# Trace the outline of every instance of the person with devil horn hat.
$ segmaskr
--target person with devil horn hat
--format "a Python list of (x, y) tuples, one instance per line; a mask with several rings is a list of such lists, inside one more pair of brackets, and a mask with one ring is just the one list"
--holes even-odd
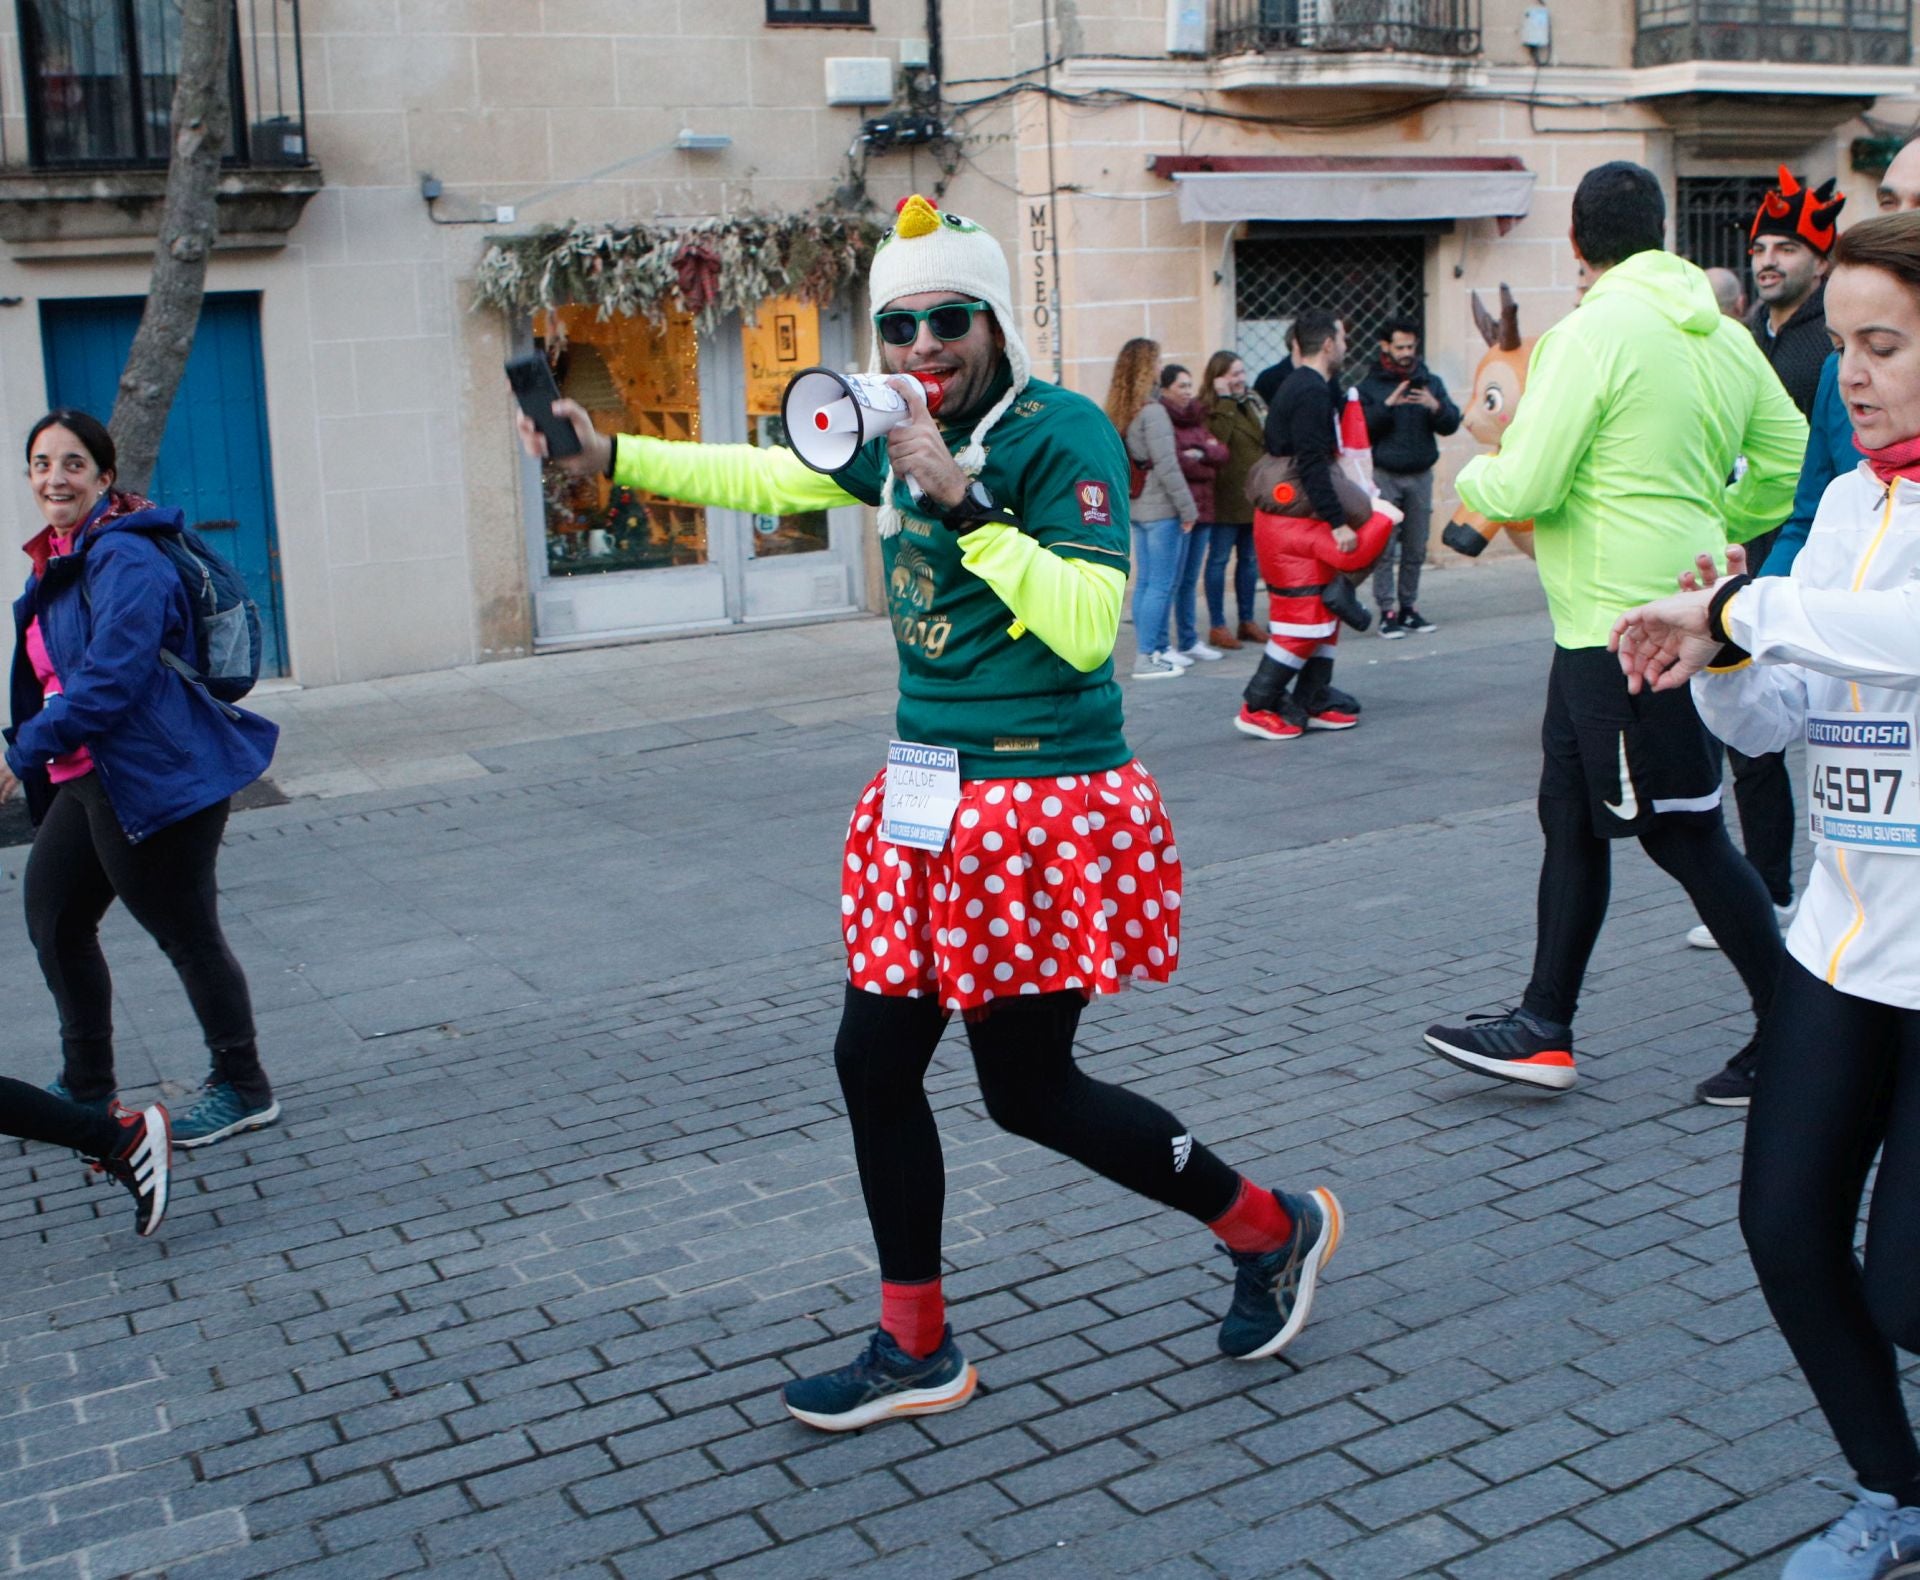
[[(881, 1273), (880, 1324), (852, 1364), (787, 1384), (783, 1402), (796, 1420), (830, 1432), (961, 1407), (977, 1382), (947, 1323), (940, 1279), (945, 1168), (924, 1077), (951, 1016), (961, 1014), (991, 1119), (1205, 1225), (1231, 1252), (1237, 1283), (1218, 1346), (1240, 1360), (1277, 1354), (1304, 1326), (1319, 1273), (1341, 1238), (1341, 1207), (1330, 1190), (1272, 1191), (1234, 1170), (1159, 1103), (1085, 1075), (1073, 1057), (1078, 1024), (1091, 996), (1171, 975), (1180, 949), (1181, 865), (1162, 795), (1126, 742), (1112, 659), (1129, 562), (1128, 458), (1105, 412), (1083, 396), (1033, 377), (1014, 313), (1007, 255), (984, 228), (917, 195), (904, 201), (870, 268), (875, 373), (890, 374), (913, 413), (832, 473), (812, 471), (789, 450), (600, 435), (577, 403), (555, 402), (583, 447), (565, 466), (676, 499), (768, 514), (860, 503), (880, 507), (881, 547), (900, 663), (894, 786), (885, 768), (859, 794), (839, 862), (847, 979), (834, 1056)], [(518, 428), (527, 453), (544, 457), (545, 440), (523, 415)], [(940, 387), (936, 422), (919, 379)], [(924, 789), (916, 807), (905, 805), (909, 777)]]
[(1779, 169), (1780, 185), (1765, 195), (1750, 226), (1749, 257), (1758, 302), (1747, 321), (1758, 344), (1803, 415), (1810, 411), (1829, 347), (1825, 326), (1824, 297), (1828, 258), (1837, 239), (1836, 221), (1846, 198), (1836, 192), (1833, 178), (1812, 189), (1783, 166)]
[[(1750, 227), (1749, 254), (1757, 301), (1746, 322), (1763, 355), (1802, 414), (1810, 417), (1829, 350), (1824, 307), (1828, 258), (1837, 238), (1836, 219), (1845, 200), (1831, 178), (1816, 189), (1781, 165), (1778, 186), (1764, 195)], [(1796, 826), (1791, 779), (1782, 752), (1752, 757), (1728, 748), (1744, 852), (1765, 883), (1783, 928), (1792, 918), (1794, 900), (1792, 865)], [(1754, 1055), (1749, 1047), (1696, 1088), (1701, 1101), (1720, 1106), (1744, 1106), (1752, 1100)], [(1764, 566), (1781, 531), (1776, 527), (1745, 544), (1749, 564), (1756, 573)], [(1716, 949), (1720, 944), (1704, 921), (1689, 930), (1686, 941), (1695, 948)]]

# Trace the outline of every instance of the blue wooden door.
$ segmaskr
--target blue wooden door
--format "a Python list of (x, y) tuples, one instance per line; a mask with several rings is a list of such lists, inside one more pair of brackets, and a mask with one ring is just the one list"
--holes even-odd
[[(285, 674), (285, 641), (257, 293), (209, 293), (205, 298), (194, 345), (170, 414), (150, 493), (157, 502), (176, 507), (243, 573), (261, 612), (264, 634), (263, 673)], [(45, 300), (40, 311), (49, 406), (79, 408), (107, 421), (144, 303), (140, 297)], [(232, 523), (209, 531), (206, 523)]]

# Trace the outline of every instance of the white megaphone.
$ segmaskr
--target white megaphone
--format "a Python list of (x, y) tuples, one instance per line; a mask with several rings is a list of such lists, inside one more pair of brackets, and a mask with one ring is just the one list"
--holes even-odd
[[(796, 372), (783, 395), (781, 413), (790, 447), (803, 463), (817, 471), (830, 474), (846, 466), (864, 444), (892, 430), (912, 414), (906, 397), (882, 375), (843, 375), (821, 366)], [(944, 386), (930, 374), (908, 374), (924, 386), (929, 412), (938, 413)]]

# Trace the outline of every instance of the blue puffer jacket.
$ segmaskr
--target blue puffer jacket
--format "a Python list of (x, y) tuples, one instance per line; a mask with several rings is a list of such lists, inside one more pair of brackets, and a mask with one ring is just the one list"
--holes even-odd
[[(104, 499), (71, 554), (47, 560), (14, 605), (16, 644), (10, 682), (12, 727), (5, 731), (7, 765), (23, 782), (36, 824), (53, 796), (46, 769), (55, 758), (85, 744), (127, 838), (134, 843), (236, 792), (263, 774), (271, 760), (279, 727), (265, 718), (225, 705), (160, 661), (163, 647), (195, 663), (190, 606), (177, 573), (151, 534), (183, 528), (182, 512), (154, 506), (111, 517)], [(63, 691), (45, 699), (25, 649), (26, 626), (35, 616)]]

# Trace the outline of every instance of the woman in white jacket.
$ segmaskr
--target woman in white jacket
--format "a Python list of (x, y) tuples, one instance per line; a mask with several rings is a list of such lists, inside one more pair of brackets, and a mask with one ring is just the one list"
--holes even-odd
[[(1741, 1223), (1762, 1289), (1858, 1481), (1851, 1509), (1790, 1557), (1786, 1580), (1873, 1580), (1920, 1571), (1920, 1453), (1902, 1401), (1896, 1348), (1920, 1353), (1920, 212), (1867, 220), (1839, 239), (1826, 297), (1827, 328), (1841, 352), (1840, 381), (1863, 462), (1830, 484), (1790, 577), (1748, 579), (1741, 550), (1728, 551), (1728, 577), (1717, 578), (1705, 557), (1680, 594), (1622, 615), (1612, 639), (1633, 689), (1691, 684), (1702, 718), (1724, 742), (1752, 756), (1806, 741), (1815, 873), (1786, 940), (1789, 959), (1761, 1035), (1741, 1188)], [(1877, 1152), (1880, 1166), (1868, 1215), (1864, 1265), (1853, 1254), (1862, 1193)]]

